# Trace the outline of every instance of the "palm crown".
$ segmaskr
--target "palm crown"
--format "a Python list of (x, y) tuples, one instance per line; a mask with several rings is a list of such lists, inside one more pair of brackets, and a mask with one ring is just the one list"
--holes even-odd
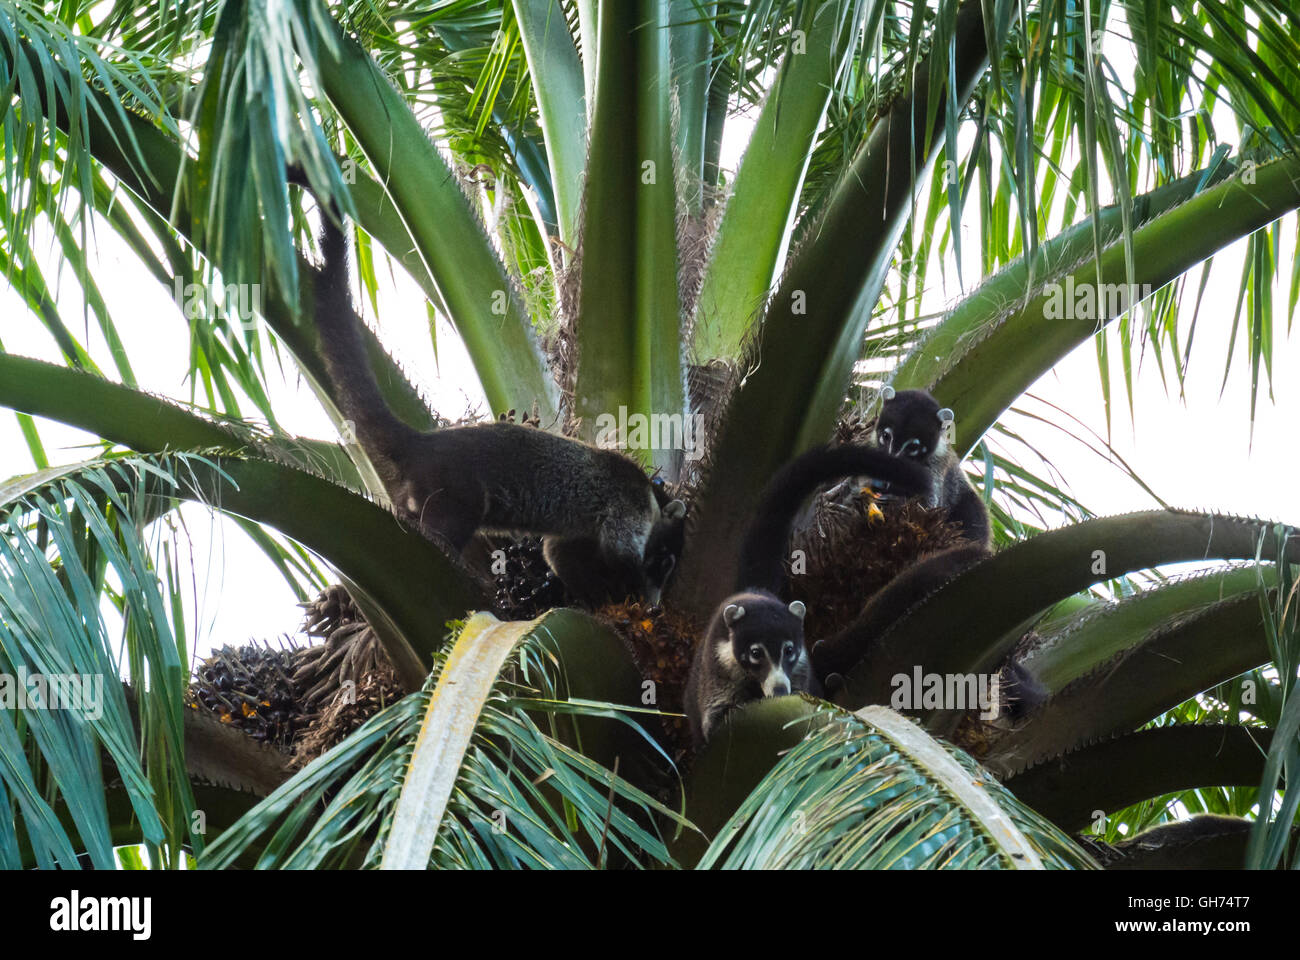
[[(1197, 267), (1233, 241), (1247, 239), (1238, 310), (1255, 392), (1271, 372), (1279, 239), (1299, 201), (1300, 23), (1276, 2), (1092, 4), (865, 0), (458, 0), (430, 5), (236, 1), (141, 11), (126, 5), (0, 3), (6, 210), (0, 254), (14, 290), (58, 344), (62, 365), (0, 353), (0, 403), (18, 411), (37, 467), (48, 467), (33, 415), (80, 426), (105, 441), (101, 458), (18, 477), (0, 488), (0, 668), (110, 677), (102, 719), (81, 724), (32, 709), (18, 725), (0, 712), (0, 864), (112, 863), (114, 844), (144, 842), (161, 863), (191, 850), (213, 865), (688, 865), (1077, 865), (1092, 862), (1067, 836), (1102, 808), (1108, 839), (1164, 816), (1171, 803), (1218, 812), (1272, 811), (1283, 765), (1295, 761), (1295, 701), (1295, 531), (1267, 522), (1168, 510), (1098, 520), (1046, 477), (992, 448), (1011, 404), (1081, 342), (1120, 352), (1129, 391), (1135, 354), (1146, 342), (1180, 380), (1193, 342)], [(990, 507), (999, 553), (937, 589), (866, 646), (832, 703), (784, 697), (741, 711), (725, 744), (694, 758), (684, 788), (641, 691), (647, 677), (610, 622), (567, 608), (504, 624), (460, 561), (390, 521), (374, 470), (348, 436), (312, 325), (314, 218), (325, 205), (353, 220), (361, 298), (374, 304), (382, 256), (405, 272), (464, 343), (492, 414), (529, 413), (545, 428), (593, 440), (602, 418), (702, 417), (698, 449), (655, 443), (629, 452), (689, 498), (692, 524), (662, 613), (702, 620), (733, 581), (738, 540), (766, 482), (790, 458), (871, 418), (880, 386), (926, 389), (956, 413), (956, 439)], [(305, 598), (326, 584), (319, 557), (344, 579), (404, 696), (292, 777), (287, 762), (186, 703), (188, 645), (174, 557), (147, 549), (144, 530), (188, 498), (235, 516)], [(155, 280), (184, 294), (175, 322), (188, 324), (194, 401), (186, 407), (142, 393), (95, 281), (83, 227), (114, 233)], [(1001, 728), (947, 708), (919, 710), (929, 732), (953, 739), (1006, 782), (990, 785), (972, 759), (884, 710), (892, 677), (918, 663), (943, 676), (993, 672), (1013, 653), (1049, 694), (1027, 722)], [(269, 358), (293, 364), (340, 426), (344, 444), (290, 437), (279, 429), (267, 388)], [(59, 309), (31, 239), (43, 230), (57, 238), (106, 347), (104, 369)], [(368, 363), (391, 408), (413, 427), (441, 426), (403, 370), (367, 332)], [(1251, 863), (1272, 866), (1284, 857), (1291, 807), (1251, 833)], [(934, 268), (966, 273), (967, 294), (938, 317), (921, 309)], [(733, 177), (719, 161), (738, 109), (753, 117), (747, 146)], [(422, 723), (465, 730), (433, 753), (414, 744)], [(1158, 568), (1187, 560), (1217, 561), (1197, 576), (1166, 578)], [(996, 839), (988, 811), (1014, 810), (1016, 837)], [(104, 601), (121, 615), (122, 643), (110, 640)]]

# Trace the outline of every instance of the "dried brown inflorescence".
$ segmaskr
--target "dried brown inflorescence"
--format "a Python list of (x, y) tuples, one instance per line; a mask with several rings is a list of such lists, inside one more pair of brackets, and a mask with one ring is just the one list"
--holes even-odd
[(298, 653), (294, 677), (303, 693), (305, 708), (310, 712), (311, 720), (295, 745), (294, 764), (300, 767), (342, 740), (370, 717), (405, 694), (385, 649), (344, 587), (334, 584), (305, 606), (304, 632), (311, 636), (324, 638), (324, 643), (303, 649)]
[(355, 688), (354, 695), (336, 695), (315, 717), (296, 743), (293, 762), (294, 767), (302, 767), (340, 742), (378, 712), (406, 694), (391, 676), (391, 667), (388, 672), (378, 671), (364, 675)]

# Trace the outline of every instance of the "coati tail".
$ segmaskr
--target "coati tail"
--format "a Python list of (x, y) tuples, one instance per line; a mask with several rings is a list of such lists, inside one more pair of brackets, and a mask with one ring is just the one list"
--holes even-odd
[(351, 422), (356, 438), (382, 475), (396, 473), (398, 460), (418, 432), (401, 421), (391, 412), (376, 383), (361, 333), (362, 321), (352, 307), (348, 281), (347, 241), (343, 229), (324, 214), (320, 240), (323, 262), (315, 284), (315, 311), (320, 350), (330, 377), (335, 399), (345, 419)]
[[(964, 537), (973, 543), (988, 546), (992, 543), (992, 533), (988, 513), (983, 500), (975, 489), (967, 483), (963, 482), (955, 503), (948, 510), (949, 519), (960, 524)], [(954, 469), (961, 470), (959, 463)]]
[(909, 496), (927, 492), (931, 482), (929, 472), (919, 465), (868, 446), (843, 445), (813, 448), (786, 464), (767, 485), (742, 541), (736, 590), (759, 589), (780, 593), (785, 578), (783, 562), (793, 523), (802, 503), (821, 484), (844, 477), (865, 476), (887, 481)]

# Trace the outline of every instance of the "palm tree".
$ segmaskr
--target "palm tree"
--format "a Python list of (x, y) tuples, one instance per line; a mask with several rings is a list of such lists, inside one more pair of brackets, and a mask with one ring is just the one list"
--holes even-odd
[[(1277, 524), (1168, 509), (1099, 520), (1046, 478), (989, 446), (1024, 391), (1082, 342), (1117, 343), (1130, 392), (1134, 352), (1146, 343), (1181, 381), (1196, 322), (1179, 323), (1196, 267), (1246, 237), (1241, 303), (1254, 391), (1272, 365), (1273, 297), (1284, 218), (1299, 205), (1300, 23), (1272, 0), (1094, 4), (859, 0), (452, 0), (431, 4), (184, 3), (146, 12), (127, 5), (0, 3), (6, 209), (0, 255), (13, 287), (61, 348), (62, 366), (0, 353), (0, 403), (17, 410), (36, 463), (47, 466), (34, 415), (82, 427), (105, 442), (95, 460), (16, 478), (0, 489), (0, 671), (108, 677), (102, 715), (91, 723), (57, 711), (0, 712), (0, 864), (113, 864), (113, 845), (142, 842), (160, 865), (192, 852), (210, 866), (579, 866), (590, 865), (1083, 866), (1094, 861), (1068, 836), (1104, 809), (1107, 840), (1185, 809), (1261, 814), (1248, 836), (1250, 864), (1282, 863), (1295, 804), (1280, 788), (1297, 757), (1295, 531)], [(348, 438), (314, 335), (312, 220), (325, 204), (354, 220), (359, 283), (373, 305), (381, 249), (457, 329), (493, 414), (527, 411), (544, 427), (594, 440), (603, 418), (705, 417), (701, 447), (649, 444), (629, 451), (689, 498), (692, 523), (665, 609), (685, 622), (705, 617), (733, 580), (739, 535), (767, 479), (792, 456), (873, 415), (880, 385), (925, 388), (959, 413), (958, 440), (995, 520), (998, 554), (937, 588), (880, 636), (861, 637), (833, 703), (792, 696), (744, 708), (680, 780), (637, 666), (607, 620), (562, 607), (525, 621), (498, 622), (466, 565), (390, 520), (373, 470), (358, 447), (286, 436), (267, 397), (268, 358), (292, 363)], [(329, 565), (356, 600), (404, 695), (302, 770), (187, 703), (188, 659), (173, 556), (147, 548), (149, 527), (188, 499), (237, 518), (306, 599)], [(178, 301), (190, 335), (194, 401), (186, 407), (141, 392), (87, 257), (86, 224), (112, 232)], [(886, 709), (891, 678), (919, 663), (943, 677), (991, 672), (1016, 653), (1048, 698), (1025, 722), (1000, 726), (948, 708), (918, 711), (924, 729)], [(112, 358), (104, 372), (59, 309), (30, 241), (39, 229), (56, 237)], [(422, 430), (442, 423), (371, 334), (368, 361), (394, 411)], [(921, 309), (933, 265), (979, 268), (982, 284), (940, 317)], [(733, 178), (719, 159), (738, 109), (753, 117), (748, 145)], [(1213, 560), (1200, 576), (1166, 577), (1161, 566)], [(1115, 289), (1153, 291), (1142, 303), (1100, 295)], [(965, 222), (978, 224), (978, 255), (961, 246)]]

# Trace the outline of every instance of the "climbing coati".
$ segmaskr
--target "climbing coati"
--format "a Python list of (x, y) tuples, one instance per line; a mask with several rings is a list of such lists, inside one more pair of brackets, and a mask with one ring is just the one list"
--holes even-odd
[[(811, 652), (816, 670), (831, 692), (838, 687), (839, 676), (864, 658), (871, 644), (914, 605), (966, 569), (991, 556), (991, 528), (985, 503), (968, 479), (957, 455), (950, 447), (944, 432), (954, 418), (952, 409), (940, 406), (928, 392), (921, 390), (896, 391), (886, 385), (881, 393), (884, 403), (874, 431), (878, 449), (921, 465), (929, 475), (928, 491), (917, 499), (928, 507), (945, 509), (949, 520), (958, 524), (968, 544), (960, 544), (922, 559), (901, 572), (868, 600), (856, 620), (836, 634), (818, 641)], [(1032, 694), (1031, 686), (1020, 678), (1018, 703), (1022, 705)], [(899, 493), (883, 485), (890, 496)]]
[(925, 496), (931, 488), (930, 472), (922, 465), (865, 445), (841, 445), (814, 448), (786, 464), (766, 486), (742, 540), (736, 590), (759, 588), (775, 593), (781, 592), (785, 583), (785, 563), (792, 526), (802, 504), (823, 484), (846, 477), (869, 477), (874, 484), (887, 483), (891, 489), (906, 495)]
[(663, 502), (641, 467), (617, 451), (601, 449), (530, 426), (496, 422), (420, 432), (398, 419), (385, 403), (370, 368), (360, 337), (360, 319), (352, 307), (348, 284), (347, 240), (341, 228), (323, 213), (321, 239), (323, 265), (316, 284), (316, 316), (322, 354), (344, 417), (350, 420), (357, 440), (375, 469), (398, 516), (415, 530), (460, 552), (479, 530), (544, 535), (544, 557), (575, 598), (590, 605), (639, 595), (654, 603), (674, 567), (686, 510), (681, 500)]
[(941, 408), (936, 400), (925, 390), (896, 391), (887, 385), (880, 393), (884, 402), (875, 429), (876, 442), (879, 448), (889, 454), (912, 460), (924, 466), (931, 475), (930, 490), (919, 499), (928, 507), (944, 507), (950, 520), (960, 525), (965, 539), (988, 547), (991, 541), (990, 523), (984, 502), (967, 477), (958, 455), (949, 446), (945, 431), (954, 418), (953, 410), (946, 407)]
[(820, 686), (810, 664), (803, 633), (804, 603), (797, 601), (787, 604), (776, 595), (785, 582), (784, 559), (793, 521), (803, 501), (823, 483), (847, 476), (869, 476), (886, 480), (905, 492), (920, 494), (928, 489), (929, 476), (922, 467), (867, 446), (818, 447), (794, 459), (779, 471), (764, 490), (754, 516), (742, 540), (735, 592), (721, 603), (711, 619), (708, 632), (695, 651), (685, 695), (685, 707), (697, 747), (706, 742), (719, 722), (733, 709), (751, 700), (803, 691), (821, 694)]

